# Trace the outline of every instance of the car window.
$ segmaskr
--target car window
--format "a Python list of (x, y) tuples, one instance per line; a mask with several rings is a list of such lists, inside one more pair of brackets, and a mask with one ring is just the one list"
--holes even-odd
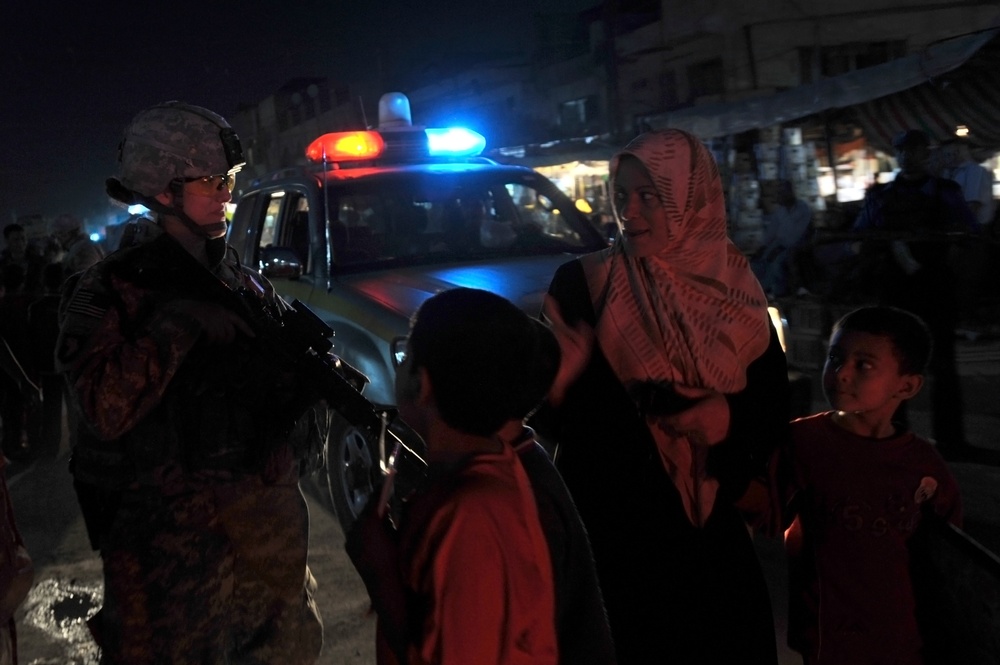
[(283, 202), (283, 197), (275, 197), (272, 195), (269, 199), (267, 205), (263, 225), (261, 230), (259, 243), (261, 247), (269, 247), (274, 246), (275, 232), (279, 217), (280, 211), (280, 207)]
[(310, 247), (310, 227), (308, 199), (300, 192), (290, 192), (285, 198), (282, 222), (279, 227), (280, 246), (290, 248), (295, 254), (299, 260), (304, 274), (312, 274), (313, 270)]
[(496, 178), (424, 173), (418, 177), (329, 183), (327, 189), (331, 215), (329, 231), (334, 266), (351, 268), (396, 262), (423, 263), (527, 254), (588, 251), (595, 248), (592, 230), (581, 227), (590, 223), (573, 208), (568, 199), (556, 200), (561, 194), (546, 180), (527, 182)]
[(260, 249), (279, 248), (292, 250), (302, 267), (303, 274), (312, 274), (315, 269), (315, 264), (310, 226), (308, 200), (304, 192), (295, 190), (278, 190), (266, 193), (262, 220), (260, 224), (259, 234), (252, 259), (255, 265), (259, 265), (262, 258)]

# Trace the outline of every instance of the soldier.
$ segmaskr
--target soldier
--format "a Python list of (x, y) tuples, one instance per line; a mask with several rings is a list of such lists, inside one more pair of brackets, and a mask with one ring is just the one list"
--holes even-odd
[(64, 252), (61, 261), (65, 269), (65, 274), (70, 275), (88, 268), (104, 257), (104, 253), (100, 245), (92, 240), (84, 231), (82, 221), (77, 217), (71, 214), (62, 214), (56, 218), (52, 225), (51, 234)]
[(64, 287), (56, 355), (82, 422), (73, 451), (71, 469), (92, 544), (101, 553), (104, 575), (104, 607), (90, 623), (105, 665), (121, 663), (314, 663), (322, 647), (322, 624), (312, 596), (316, 585), (307, 565), (308, 513), (298, 482), (298, 464), (288, 440), (288, 425), (277, 417), (294, 397), (293, 380), (263, 363), (251, 317), (240, 314), (243, 305), (278, 314), (288, 307), (259, 274), (241, 265), (226, 241), (225, 206), (244, 160), (238, 136), (222, 117), (202, 107), (171, 101), (140, 111), (126, 129), (119, 148), (120, 176), (106, 180), (108, 195), (125, 204), (144, 204), (156, 218), (140, 221), (130, 243), (71, 280)]

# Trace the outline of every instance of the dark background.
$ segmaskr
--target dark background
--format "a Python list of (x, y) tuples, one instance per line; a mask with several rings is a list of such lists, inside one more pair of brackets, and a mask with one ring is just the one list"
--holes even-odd
[(292, 78), (322, 76), (346, 83), (381, 79), (389, 89), (401, 89), (419, 69), (436, 60), (458, 61), (530, 52), (536, 16), (541, 12), (580, 12), (597, 0), (478, 0), (474, 2), (390, 0), (249, 2), (209, 1), (70, 3), (41, 1), (5, 3), (0, 30), (0, 160), (0, 227), (23, 215), (40, 214), (48, 218), (68, 211), (84, 218), (106, 208), (103, 179), (115, 173), (116, 145), (127, 122), (141, 109), (173, 98), (204, 106), (228, 117), (242, 104), (257, 104)]

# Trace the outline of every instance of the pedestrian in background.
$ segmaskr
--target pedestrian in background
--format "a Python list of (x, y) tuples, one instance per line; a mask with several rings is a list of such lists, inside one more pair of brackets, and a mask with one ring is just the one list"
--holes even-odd
[[(5, 453), (0, 450), (0, 665), (14, 665), (18, 664), (15, 612), (27, 596), (34, 580), (33, 564), (18, 528), (6, 481), (8, 461)], [(0, 334), (0, 397), (0, 401), (5, 401), (6, 391), (15, 386), (29, 402), (39, 400), (39, 389), (32, 381), (12, 352), (5, 339)], [(0, 280), (0, 302), (5, 295), (5, 284)]]
[(610, 161), (614, 206), (622, 231), (611, 248), (563, 264), (553, 278), (543, 311), (560, 340), (563, 359), (547, 404), (529, 421), (546, 439), (560, 444), (556, 464), (573, 496), (590, 537), (619, 663), (671, 662), (716, 664), (777, 662), (777, 654), (769, 594), (750, 534), (736, 503), (754, 478), (763, 475), (769, 454), (788, 432), (789, 392), (785, 356), (769, 319), (765, 296), (746, 259), (726, 235), (726, 215), (721, 180), (713, 156), (697, 138), (677, 129), (640, 134)]
[[(954, 181), (934, 176), (929, 171), (930, 137), (920, 130), (906, 130), (897, 135), (893, 142), (900, 171), (891, 182), (873, 185), (868, 191), (853, 228), (862, 235), (860, 256), (863, 285), (875, 303), (893, 306), (915, 313), (928, 325), (933, 339), (934, 351), (929, 368), (933, 439), (945, 458), (956, 459), (969, 453), (963, 420), (963, 402), (957, 369), (955, 335), (960, 319), (959, 294), (951, 258), (956, 239), (961, 234), (979, 234), (980, 228), (963, 197), (961, 189)], [(898, 418), (906, 420), (906, 405), (903, 401)]]
[(104, 257), (104, 252), (99, 244), (94, 241), (84, 232), (83, 223), (78, 217), (70, 214), (62, 214), (56, 218), (52, 224), (51, 235), (60, 245), (65, 252), (61, 259), (67, 276), (85, 270), (96, 263)]
[(42, 401), (38, 421), (33, 432), (35, 453), (42, 458), (55, 459), (58, 455), (61, 441), (65, 384), (64, 378), (55, 368), (55, 352), (59, 329), (58, 313), (64, 279), (62, 263), (48, 263), (43, 269), (43, 293), (28, 305), (26, 323), (31, 359), (42, 393)]
[(5, 247), (0, 253), (0, 270), (9, 265), (16, 265), (20, 267), (23, 273), (23, 290), (29, 294), (37, 294), (40, 290), (43, 261), (39, 254), (30, 247), (24, 227), (19, 224), (13, 223), (5, 226), (3, 232)]
[(7, 472), (7, 462), (4, 456), (0, 454), (0, 665), (17, 665), (18, 661), (16, 627), (14, 615), (19, 606), (23, 603), (31, 589), (34, 579), (34, 569), (32, 561), (17, 526), (14, 510), (6, 480)]
[[(32, 385), (38, 386), (37, 373), (32, 363), (30, 340), (27, 323), (28, 309), (33, 297), (26, 291), (24, 270), (19, 263), (9, 263), (0, 268), (0, 279), (3, 283), (3, 296), (0, 300), (0, 336), (4, 341), (7, 348), (4, 355), (9, 355)], [(23, 382), (5, 372), (0, 375), (0, 420), (3, 432), (2, 453), (10, 459), (16, 461), (27, 461), (32, 453), (32, 425), (36, 422), (35, 409), (38, 399), (32, 399), (34, 390), (26, 390)]]
[(812, 220), (812, 210), (808, 203), (796, 197), (792, 182), (787, 180), (779, 180), (776, 194), (762, 198), (764, 234), (763, 245), (751, 260), (751, 266), (768, 297), (783, 297), (801, 285), (795, 278), (797, 274), (795, 267), (799, 251), (808, 237)]
[(396, 374), (395, 394), (401, 418), (425, 440), (428, 466), (426, 482), (407, 503), (395, 534), (372, 501), (348, 536), (348, 552), (366, 585), (378, 615), (379, 663), (443, 664), (490, 663), (554, 664), (558, 662), (555, 594), (551, 558), (532, 487), (516, 452), (496, 434), (523, 405), (539, 335), (535, 324), (513, 304), (490, 292), (473, 289), (453, 289), (431, 296), (414, 314), (402, 364)]
[(954, 137), (942, 143), (940, 148), (944, 153), (944, 168), (940, 175), (956, 182), (962, 189), (964, 199), (982, 228), (987, 229), (993, 221), (995, 206), (993, 195), (993, 173), (987, 168), (976, 162), (972, 157), (968, 139), (959, 137)]
[(244, 160), (239, 138), (224, 118), (205, 108), (169, 101), (139, 112), (125, 130), (119, 149), (120, 175), (107, 181), (108, 195), (125, 204), (143, 204), (156, 218), (142, 221), (133, 242), (67, 282), (56, 356), (84, 425), (72, 453), (71, 470), (92, 545), (101, 552), (104, 578), (104, 605), (90, 623), (106, 665), (236, 663), (303, 665), (316, 662), (322, 645), (322, 625), (312, 597), (316, 585), (307, 563), (309, 516), (298, 482), (299, 466), (287, 439), (288, 423), (278, 417), (295, 407), (295, 378), (275, 369), (241, 309), (250, 306), (277, 316), (288, 307), (260, 274), (240, 264), (226, 243), (225, 205)]
[(823, 390), (832, 410), (793, 420), (786, 462), (777, 466), (789, 472), (780, 484), (786, 510), (782, 524), (790, 569), (788, 643), (809, 664), (892, 663), (896, 665), (923, 665), (920, 633), (907, 544), (927, 514), (934, 514), (961, 527), (962, 513), (958, 484), (946, 463), (930, 443), (893, 419), (900, 403), (911, 399), (920, 391), (933, 345), (925, 323), (909, 312), (889, 307), (863, 307), (848, 313), (833, 325), (822, 379)]
[(945, 167), (939, 175), (954, 181), (960, 185), (965, 200), (982, 230), (982, 235), (957, 244), (952, 263), (959, 281), (958, 291), (964, 324), (991, 324), (996, 322), (990, 311), (980, 312), (980, 307), (993, 301), (997, 271), (997, 260), (1000, 256), (1000, 248), (997, 244), (998, 232), (994, 222), (996, 206), (993, 196), (994, 178), (991, 170), (973, 160), (968, 138), (955, 137), (944, 142), (940, 149), (944, 154)]

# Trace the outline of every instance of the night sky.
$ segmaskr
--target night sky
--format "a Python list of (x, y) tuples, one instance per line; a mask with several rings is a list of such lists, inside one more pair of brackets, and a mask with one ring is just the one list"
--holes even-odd
[(168, 2), (58, 3), (43, 1), (6, 3), (0, 34), (0, 82), (0, 134), (3, 144), (0, 171), (0, 227), (22, 215), (39, 214), (49, 217), (68, 211), (95, 223), (110, 210), (102, 182), (116, 171), (115, 152), (122, 130), (138, 111), (165, 100), (178, 99), (210, 108), (228, 118), (242, 103), (256, 104), (293, 78), (319, 76), (347, 82), (371, 76), (379, 59), (388, 73), (417, 54), (435, 51), (447, 56), (475, 51), (516, 52), (530, 44), (527, 32), (536, 11), (579, 11), (596, 4), (596, 0), (479, 0), (472, 2), (392, 0), (245, 2), (174, 0)]

